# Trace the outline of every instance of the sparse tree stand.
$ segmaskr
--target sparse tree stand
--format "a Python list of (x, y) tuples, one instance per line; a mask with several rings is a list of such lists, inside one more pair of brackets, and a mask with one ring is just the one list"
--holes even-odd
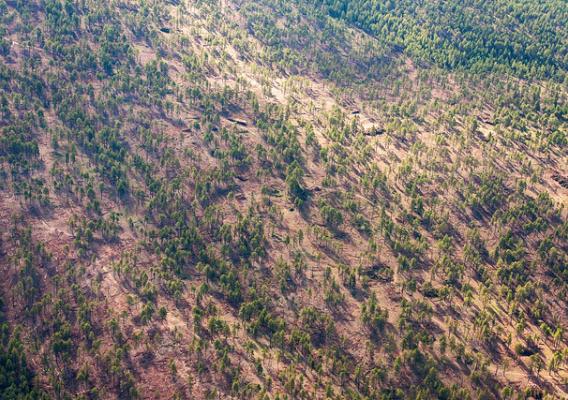
[[(563, 161), (567, 140), (566, 44), (565, 13), (559, 2), (371, 2), (367, 0), (257, 0), (117, 2), (54, 0), (0, 1), (0, 241), (0, 399), (84, 398), (354, 398), (440, 398), (444, 399), (558, 397), (568, 357), (564, 332), (568, 265)], [(503, 353), (491, 379), (487, 363), (507, 347), (517, 354)]]

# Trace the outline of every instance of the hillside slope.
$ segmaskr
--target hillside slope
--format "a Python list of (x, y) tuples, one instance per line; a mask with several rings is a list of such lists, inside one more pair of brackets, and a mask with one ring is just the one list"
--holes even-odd
[[(532, 52), (488, 52), (494, 41), (473, 55), (440, 45), (436, 51), (405, 28), (411, 19), (390, 30), (399, 15), (425, 19), (424, 30), (447, 22), (436, 7), (395, 10), (384, 20), (361, 14), (368, 2), (252, 0), (192, 1), (0, 0), (0, 275), (0, 398), (289, 399), (388, 399), (565, 398), (568, 394), (568, 164), (565, 3), (550, 1), (545, 11), (510, 2), (519, 20), (502, 31), (489, 30), (490, 18), (468, 28), (457, 22), (454, 32), (476, 32), (470, 43), (466, 37), (461, 50), (486, 37), (510, 40), (512, 48), (525, 45), (526, 35), (537, 38)], [(468, 1), (456, 14), (484, 10), (484, 2)], [(538, 32), (531, 16), (543, 15)]]

